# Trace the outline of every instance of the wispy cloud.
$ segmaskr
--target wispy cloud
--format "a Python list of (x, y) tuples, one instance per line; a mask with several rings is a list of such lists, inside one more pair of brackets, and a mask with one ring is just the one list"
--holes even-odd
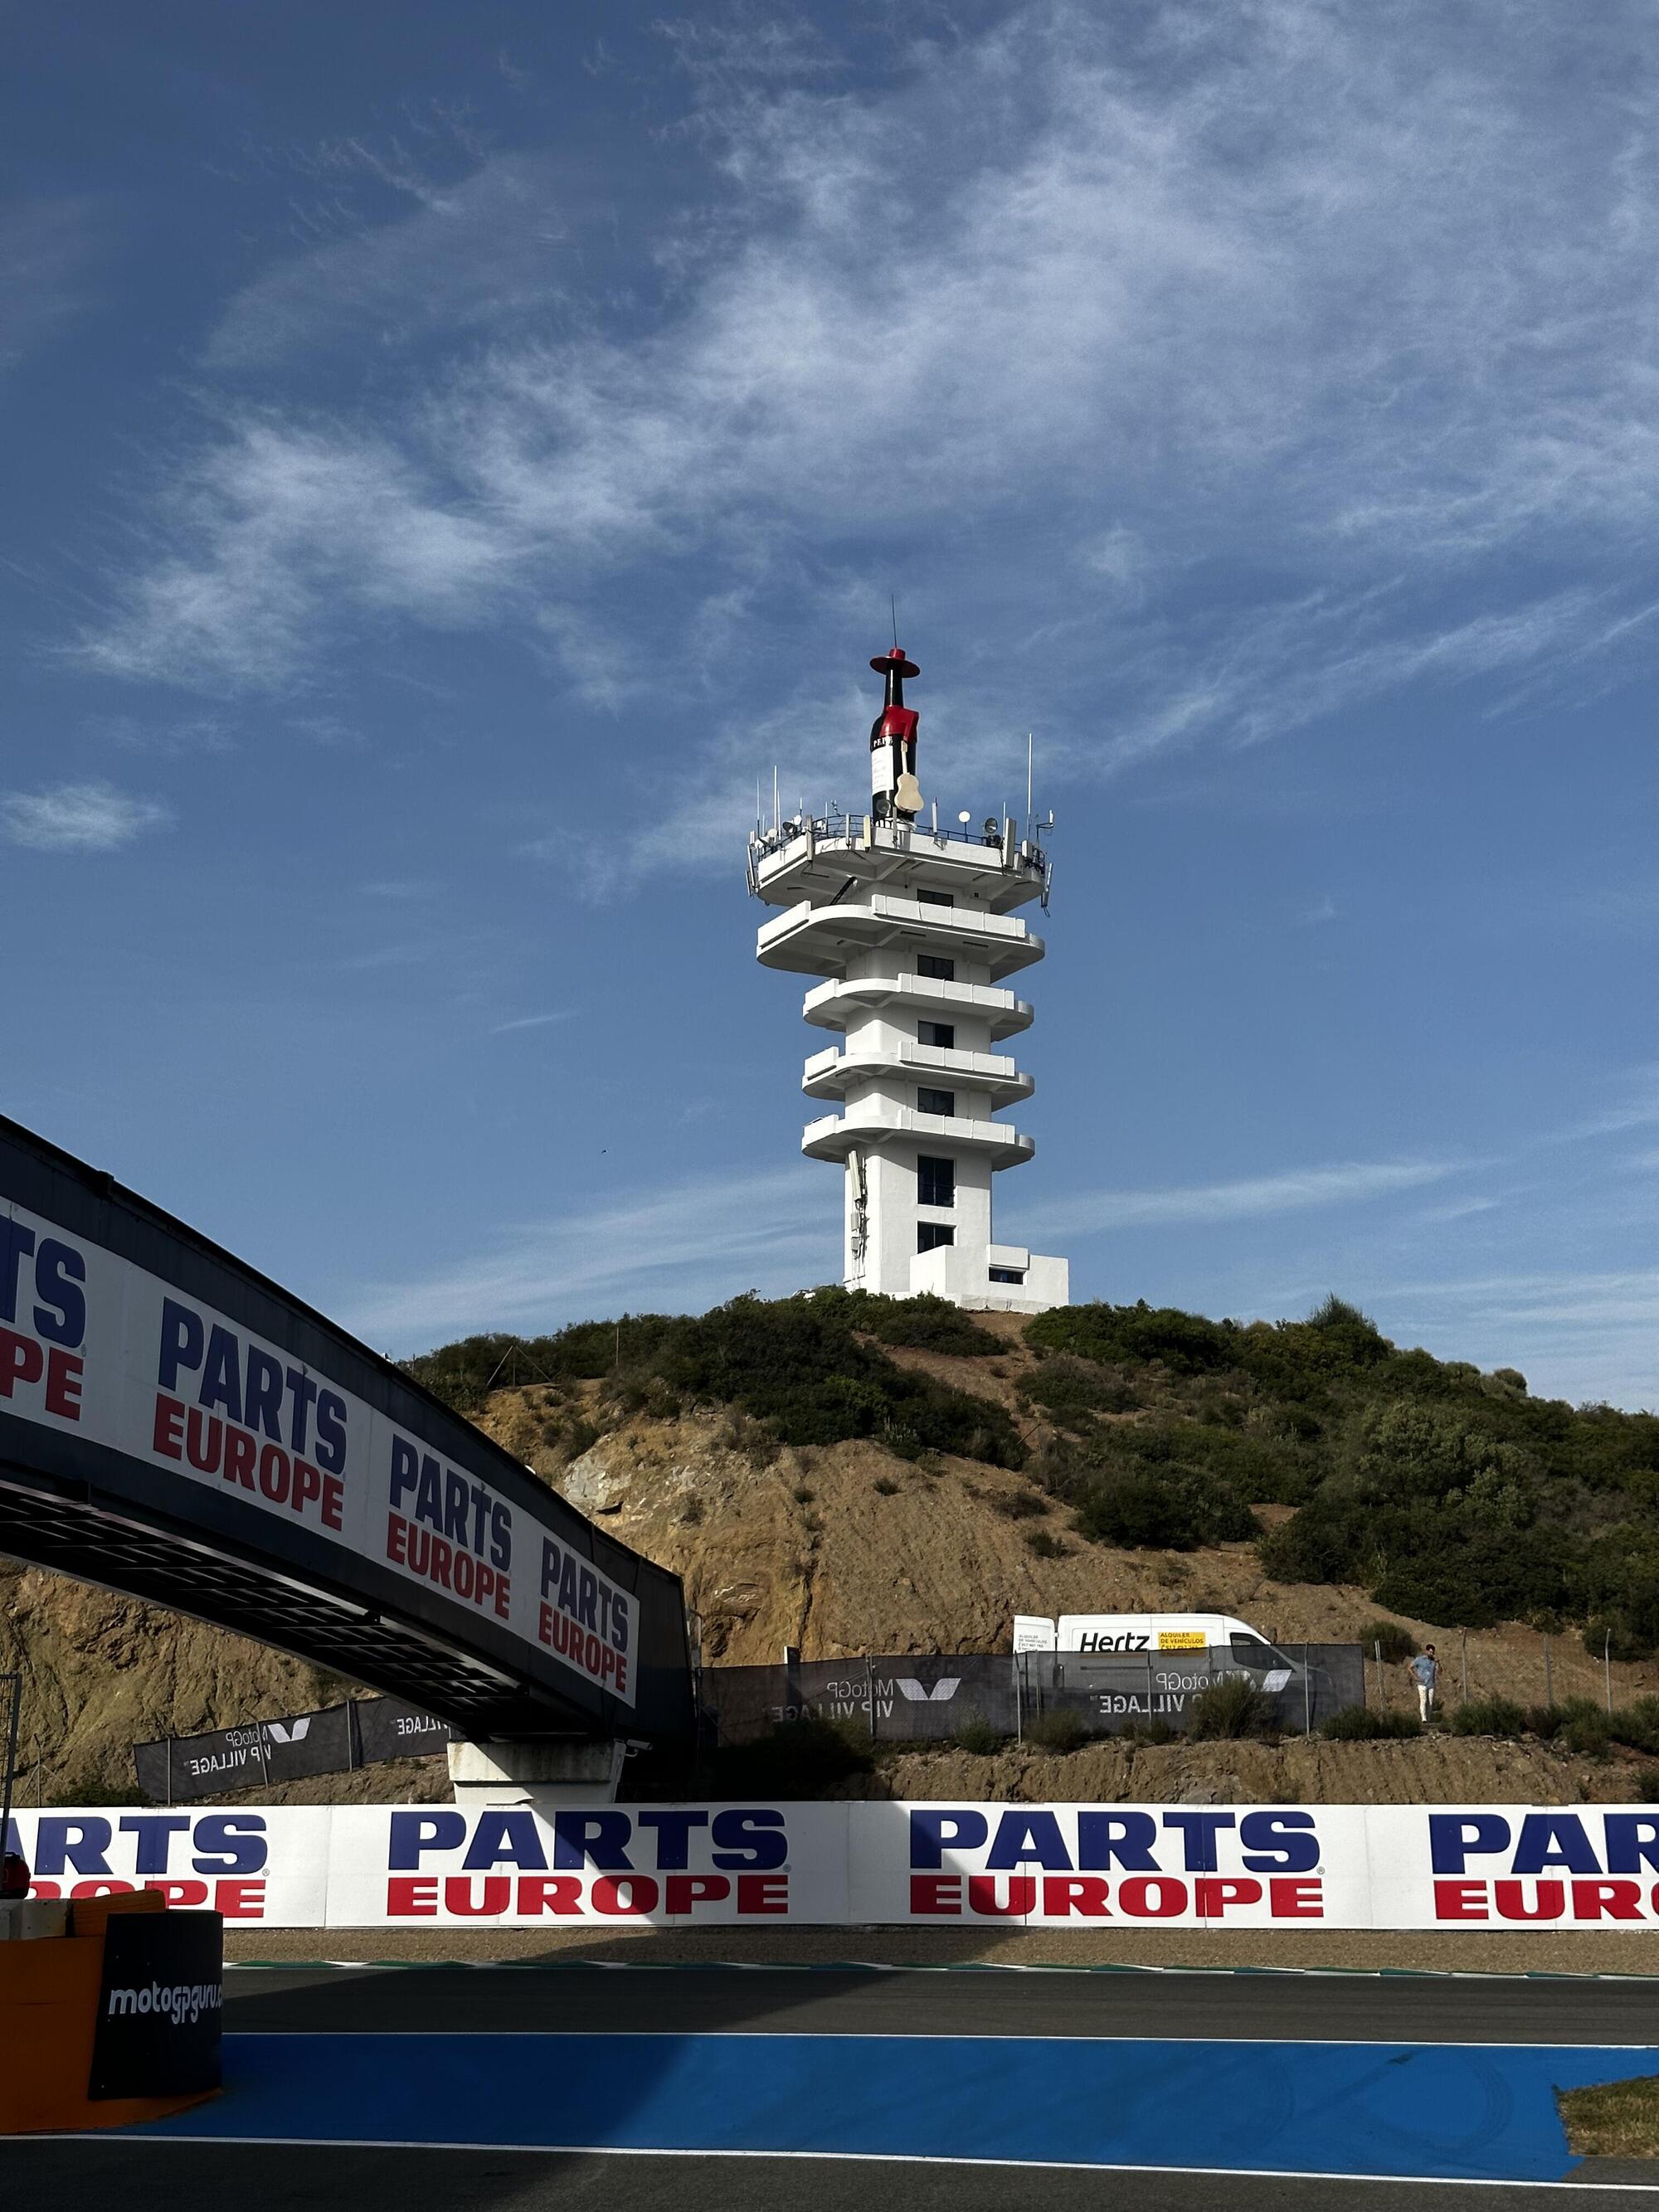
[(1033, 1219), (1039, 1234), (1077, 1236), (1109, 1229), (1169, 1226), (1178, 1224), (1211, 1225), (1382, 1199), (1442, 1180), (1458, 1171), (1456, 1162), (1407, 1161), (1386, 1163), (1354, 1163), (1290, 1170), (1267, 1176), (1217, 1183), (1147, 1189), (1107, 1189), (1077, 1193), (1062, 1205), (1037, 1209)]
[(562, 1024), (574, 1018), (575, 1009), (567, 1009), (521, 1017), (496, 1024), (487, 1031), (488, 1035), (497, 1036), (550, 1025)]
[(686, 1182), (505, 1231), (489, 1249), (415, 1281), (352, 1288), (334, 1302), (349, 1325), (374, 1342), (410, 1351), (464, 1334), (493, 1328), (544, 1328), (611, 1308), (699, 1310), (751, 1286), (776, 1296), (800, 1287), (834, 1251), (837, 1197), (830, 1182), (799, 1168), (775, 1174)]
[[(1096, 773), (1205, 738), (1256, 742), (1398, 690), (1504, 676), (1535, 686), (1561, 663), (1653, 651), (1630, 562), (1659, 522), (1659, 450), (1650, 368), (1659, 338), (1649, 245), (1659, 217), (1659, 157), (1637, 120), (1651, 40), (1638, 0), (1566, 14), (1538, 0), (1500, 0), (1496, 40), (1426, 0), (1382, 11), (1331, 0), (1250, 0), (1219, 15), (1169, 0), (1124, 21), (1070, 0), (1043, 0), (950, 41), (907, 24), (882, 92), (850, 101), (817, 30), (767, 42), (758, 70), (727, 40), (677, 34), (708, 164), (705, 202), (661, 248), (674, 282), (613, 319), (597, 292), (556, 331), (538, 298), (562, 218), (518, 157), (485, 155), (437, 185), (377, 155), (404, 219), (319, 245), (246, 294), (220, 332), (218, 358), (236, 367), (303, 343), (361, 301), (387, 329), (419, 318), (427, 256), (439, 255), (453, 325), (489, 312), (493, 339), (366, 423), (231, 404), (158, 501), (151, 551), (84, 643), (97, 665), (128, 675), (223, 685), (285, 684), (366, 617), (453, 626), (534, 618), (589, 672), (623, 666), (678, 699), (707, 606), (731, 588), (777, 604), (832, 599), (847, 548), (893, 566), (927, 532), (932, 629), (950, 629), (990, 721), (1042, 720), (1053, 775)], [(669, 797), (662, 835), (678, 855), (725, 834), (728, 799)], [(651, 635), (605, 642), (605, 593), (650, 566)], [(488, 239), (527, 215), (532, 236), (495, 318)], [(1273, 592), (1194, 591), (1198, 565), (1259, 567), (1273, 548)], [(869, 238), (902, 240), (902, 277), (872, 307)], [(1516, 594), (1516, 562), (1572, 562), (1571, 587)], [(1009, 665), (1008, 639), (1042, 639), (1042, 652)], [(725, 775), (729, 739), (716, 733), (703, 766)], [(1035, 533), (1061, 557), (1025, 559)]]
[(0, 203), (0, 295), (6, 302), (3, 327), (0, 329), (0, 368), (10, 368), (53, 337), (60, 327), (89, 304), (95, 231), (91, 206), (86, 202), (36, 198)]
[(171, 820), (170, 810), (159, 801), (121, 791), (104, 781), (65, 783), (32, 793), (15, 793), (0, 797), (0, 825), (11, 843), (47, 852), (105, 853), (118, 849)]

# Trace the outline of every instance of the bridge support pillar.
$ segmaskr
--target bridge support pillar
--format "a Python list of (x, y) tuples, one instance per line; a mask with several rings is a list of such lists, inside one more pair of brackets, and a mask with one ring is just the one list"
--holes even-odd
[(448, 1747), (448, 1769), (455, 1803), (463, 1807), (523, 1807), (538, 1812), (568, 1806), (614, 1801), (627, 1751), (623, 1741), (544, 1741), (490, 1738), (483, 1742), (452, 1742)]

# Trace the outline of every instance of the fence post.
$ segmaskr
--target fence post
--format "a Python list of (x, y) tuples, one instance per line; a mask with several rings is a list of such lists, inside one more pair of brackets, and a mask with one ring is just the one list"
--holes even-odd
[(1374, 1655), (1376, 1662), (1379, 1711), (1387, 1711), (1387, 1702), (1380, 1638), (1374, 1643)]
[(1610, 1669), (1610, 1627), (1604, 1632), (1604, 1676), (1606, 1689), (1606, 1705), (1610, 1715), (1613, 1711), (1613, 1701)]
[(876, 1703), (873, 1682), (873, 1657), (866, 1656), (866, 1691), (868, 1701), (868, 1719), (871, 1741), (873, 1746), (878, 1735)]
[(1149, 1650), (1146, 1658), (1146, 1719), (1149, 1728), (1153, 1717), (1153, 1693), (1152, 1656)]
[(1543, 1649), (1546, 1697), (1545, 1701), (1547, 1708), (1553, 1708), (1553, 1705), (1551, 1638), (1547, 1632), (1543, 1637)]
[(1016, 1713), (1016, 1745), (1023, 1743), (1024, 1666), (1024, 1654), (1015, 1653), (1011, 1656), (1014, 1675), (1014, 1693)]
[(1311, 1736), (1311, 1693), (1310, 1674), (1309, 1661), (1309, 1647), (1305, 1640), (1302, 1645), (1304, 1696), (1304, 1736)]
[(1462, 1632), (1462, 1701), (1466, 1705), (1469, 1701), (1468, 1648), (1468, 1632), (1466, 1627)]

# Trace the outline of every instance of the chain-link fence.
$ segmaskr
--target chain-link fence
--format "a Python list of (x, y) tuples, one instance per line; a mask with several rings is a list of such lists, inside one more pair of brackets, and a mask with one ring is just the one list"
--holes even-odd
[(966, 1728), (1016, 1740), (1048, 1713), (1073, 1712), (1089, 1735), (1112, 1735), (1161, 1723), (1176, 1734), (1188, 1732), (1194, 1698), (1218, 1679), (1245, 1678), (1267, 1698), (1271, 1724), (1282, 1733), (1310, 1733), (1338, 1710), (1365, 1702), (1364, 1655), (1358, 1644), (1279, 1644), (1265, 1652), (1259, 1643), (1247, 1664), (1228, 1645), (1177, 1652), (921, 1656), (908, 1655), (704, 1669), (700, 1681), (706, 1743), (720, 1748), (755, 1742), (790, 1723), (816, 1717), (867, 1735), (874, 1741), (920, 1742), (956, 1740)]

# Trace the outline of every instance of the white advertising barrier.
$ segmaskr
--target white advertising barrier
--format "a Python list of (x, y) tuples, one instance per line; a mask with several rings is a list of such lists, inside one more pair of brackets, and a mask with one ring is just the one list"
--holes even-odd
[(573, 1807), (544, 1818), (522, 1810), (429, 1806), (16, 1811), (12, 1842), (30, 1862), (36, 1896), (89, 1896), (143, 1886), (222, 1912), (229, 1922), (294, 1928), (756, 1923), (1298, 1928), (1659, 1928), (1659, 1807), (1227, 1807), (795, 1802)]

